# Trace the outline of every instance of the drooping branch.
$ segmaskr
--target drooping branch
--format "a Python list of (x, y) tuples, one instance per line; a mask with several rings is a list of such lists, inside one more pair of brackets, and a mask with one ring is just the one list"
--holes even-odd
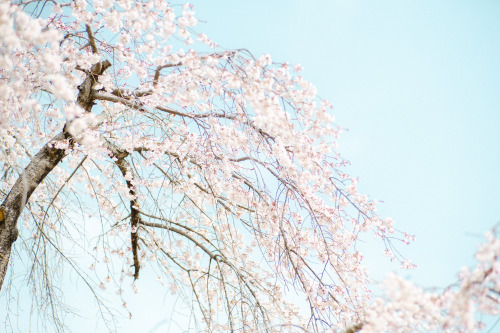
[(131, 243), (134, 266), (134, 278), (136, 281), (139, 277), (140, 265), (138, 253), (139, 245), (138, 229), (141, 222), (140, 213), (137, 207), (138, 202), (137, 197), (137, 193), (134, 186), (131, 181), (133, 178), (131, 164), (125, 159), (129, 154), (125, 151), (123, 151), (108, 141), (105, 141), (106, 146), (112, 154), (112, 157), (116, 159), (115, 163), (125, 179), (131, 197), (130, 204)]
[[(176, 225), (183, 228), (192, 233), (202, 238), (202, 239), (213, 247), (216, 248), (216, 246), (207, 238), (203, 234), (199, 232), (194, 229), (182, 224), (171, 220), (156, 216), (140, 211), (141, 214), (148, 217), (159, 220), (167, 222), (170, 224)], [(156, 228), (160, 228), (169, 230), (172, 228), (171, 226), (157, 223), (148, 222), (144, 221), (141, 218), (140, 224), (147, 226)], [(208, 251), (203, 248), (204, 252)]]
[[(112, 102), (119, 103), (132, 109), (140, 111), (144, 111), (146, 110), (142, 103), (138, 102), (130, 101), (129, 98), (121, 97), (122, 91), (116, 91), (112, 94), (101, 91), (96, 91), (94, 97), (98, 100), (108, 101)], [(158, 109), (172, 114), (181, 116), (190, 117), (190, 116), (181, 112), (159, 106)], [(143, 93), (139, 96), (146, 96), (146, 93)]]
[[(161, 70), (162, 70), (166, 68), (177, 67), (183, 66), (183, 62), (179, 62), (175, 63), (171, 63), (163, 65), (158, 66), (155, 70), (155, 74), (153, 80), (153, 85), (156, 87), (158, 83), (160, 75), (161, 75)], [(224, 55), (229, 56), (234, 56), (236, 53), (236, 51), (228, 52), (230, 51), (225, 51), (221, 53), (215, 53), (201, 57), (200, 60), (205, 60), (210, 57), (213, 56), (219, 58), (223, 57)]]
[[(97, 100), (109, 101), (112, 102), (119, 103), (132, 109), (140, 111), (146, 111), (145, 106), (139, 101), (132, 101), (130, 97), (141, 97), (150, 95), (150, 93), (142, 91), (136, 94), (132, 93), (132, 96), (123, 96), (124, 91), (118, 90), (114, 90), (111, 94), (103, 91), (96, 91), (93, 96)], [(230, 120), (236, 119), (236, 117), (232, 116), (222, 113), (216, 113), (212, 112), (200, 114), (190, 114), (182, 112), (161, 106), (155, 106), (155, 109), (177, 116), (194, 119), (203, 118), (213, 117), (218, 118), (224, 118)]]
[(150, 227), (155, 228), (160, 228), (168, 230), (180, 235), (184, 237), (189, 240), (199, 248), (203, 250), (210, 258), (216, 260), (217, 258), (222, 256), (219, 254), (214, 253), (210, 250), (203, 244), (197, 240), (192, 236), (187, 233), (190, 231), (185, 231), (175, 227), (161, 224), (148, 222), (144, 221), (140, 221), (141, 225)]
[[(235, 286), (225, 282), (223, 265), (227, 266), (237, 277), (240, 284), (240, 288), (246, 289), (249, 293), (248, 300), (252, 299), (258, 309), (258, 311), (263, 319), (263, 324), (267, 327), (262, 331), (267, 331), (268, 320), (267, 315), (257, 295), (255, 288), (259, 287), (253, 284), (256, 281), (252, 281), (228, 258), (224, 254), (220, 249), (216, 247), (202, 235), (185, 226), (181, 227), (188, 229), (188, 231), (170, 225), (148, 222), (141, 220), (140, 225), (144, 227), (158, 228), (167, 230), (177, 234), (187, 239), (209, 256), (211, 261), (215, 261), (220, 273), (220, 280), (224, 289), (228, 286), (235, 288)], [(194, 238), (189, 232), (199, 236), (209, 242), (215, 249), (213, 252), (202, 243)], [(190, 273), (190, 269), (184, 267), (175, 261), (173, 257), (162, 249), (163, 252), (182, 269), (188, 273)], [(140, 212), (143, 215), (168, 222), (171, 224), (177, 224), (172, 221)], [(226, 301), (229, 301), (226, 290), (222, 290), (221, 294), (224, 294)], [(209, 278), (214, 276), (208, 272), (206, 273)], [(233, 320), (232, 316), (229, 321)], [(195, 293), (195, 288), (192, 289)]]

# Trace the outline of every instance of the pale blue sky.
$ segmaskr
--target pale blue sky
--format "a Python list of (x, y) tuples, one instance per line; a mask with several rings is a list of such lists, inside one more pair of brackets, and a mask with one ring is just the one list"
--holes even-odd
[[(473, 253), (484, 232), (500, 220), (500, 1), (379, 0), (375, 1), (335, 0), (257, 0), (247, 1), (225, 0), (193, 0), (198, 18), (204, 21), (196, 28), (227, 49), (246, 48), (256, 54), (269, 53), (275, 61), (302, 64), (305, 69), (303, 75), (317, 86), (320, 96), (333, 104), (337, 123), (348, 130), (341, 137), (339, 151), (353, 163), (349, 173), (360, 177), (359, 191), (385, 202), (380, 207), (380, 215), (393, 217), (399, 229), (416, 235), (416, 242), (409, 247), (399, 246), (405, 255), (420, 266), (413, 272), (399, 271), (402, 275), (423, 286), (445, 286), (455, 281), (455, 275), (463, 264), (473, 264)], [(164, 332), (171, 313), (161, 307), (163, 302), (171, 302), (159, 288), (159, 284), (144, 274), (139, 282), (140, 294), (128, 297), (129, 306), (134, 310), (134, 321), (123, 320), (124, 332), (146, 332), (156, 326), (151, 332)], [(397, 270), (397, 265), (389, 263), (381, 254), (383, 246), (366, 246), (376, 254), (370, 257), (369, 265), (377, 278), (382, 278), (387, 270)], [(86, 332), (94, 327), (94, 318), (87, 317), (75, 322)], [(82, 294), (82, 304), (92, 310)]]
[[(246, 47), (256, 54), (270, 53), (275, 61), (285, 61), (303, 64), (305, 77), (317, 85), (320, 96), (333, 103), (337, 124), (348, 129), (341, 138), (339, 151), (352, 163), (351, 174), (361, 177), (360, 190), (374, 198), (385, 201), (380, 207), (381, 215), (393, 217), (401, 230), (416, 234), (417, 241), (408, 248), (401, 246), (407, 256), (419, 265), (419, 270), (402, 273), (425, 286), (444, 285), (455, 281), (455, 274), (463, 264), (471, 263), (476, 245), (485, 231), (500, 221), (500, 37), (500, 1), (419, 1), (395, 0), (365, 1), (348, 0), (276, 1), (192, 1), (199, 18), (207, 22), (198, 27), (226, 48)], [(375, 273), (382, 277), (385, 269)]]
[[(278, 62), (301, 63), (305, 69), (303, 75), (317, 86), (320, 96), (333, 102), (338, 125), (348, 129), (341, 138), (339, 151), (352, 162), (351, 174), (361, 177), (360, 191), (385, 202), (380, 207), (380, 213), (395, 220), (399, 229), (416, 234), (416, 242), (409, 247), (399, 246), (405, 255), (420, 266), (416, 271), (398, 271), (404, 276), (425, 287), (446, 286), (456, 281), (456, 274), (462, 265), (474, 263), (473, 254), (485, 231), (500, 221), (500, 23), (500, 1), (484, 1), (381, 0), (375, 1), (339, 0), (236, 1), (231, 0), (207, 1), (193, 1), (198, 18), (204, 21), (197, 28), (225, 48), (247, 48), (257, 55), (268, 53)], [(383, 278), (387, 270), (398, 270), (397, 266), (381, 257), (382, 247), (370, 245), (366, 247), (375, 254), (370, 256), (369, 266), (377, 278)]]
[[(405, 255), (420, 267), (414, 271), (398, 271), (404, 276), (425, 287), (446, 286), (456, 281), (456, 274), (462, 265), (474, 264), (473, 255), (484, 232), (500, 221), (500, 19), (500, 1), (379, 0), (375, 1), (340, 0), (236, 1), (201, 1), (192, 1), (199, 17), (207, 22), (200, 28), (225, 48), (248, 48), (257, 55), (269, 52), (274, 60), (303, 64), (305, 78), (316, 84), (320, 96), (333, 103), (337, 124), (348, 129), (341, 138), (339, 151), (352, 163), (351, 174), (361, 177), (360, 191), (385, 202), (380, 207), (380, 213), (395, 220), (399, 229), (416, 234), (416, 242), (409, 247), (399, 246)], [(379, 258), (383, 247), (368, 245), (371, 255), (368, 264), (377, 278), (382, 278), (388, 270), (397, 270), (397, 266)]]

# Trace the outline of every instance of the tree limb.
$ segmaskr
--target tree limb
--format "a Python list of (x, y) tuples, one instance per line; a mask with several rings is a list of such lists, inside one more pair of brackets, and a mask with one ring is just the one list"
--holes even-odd
[[(31, 195), (39, 185), (47, 176), (62, 160), (66, 155), (66, 150), (54, 147), (57, 142), (73, 139), (72, 135), (66, 131), (67, 123), (61, 132), (50, 141), (43, 146), (20, 175), (2, 204), (5, 214), (4, 222), (0, 224), (0, 291), (4, 281), (8, 267), (12, 246), (17, 239), (18, 235), (17, 222), (23, 210)], [(89, 113), (94, 105), (93, 88), (99, 77), (111, 64), (108, 59), (93, 66), (93, 68), (99, 65), (99, 73), (87, 73), (85, 80), (79, 87), (79, 93), (77, 97), (77, 104)]]
[(90, 45), (93, 53), (98, 54), (98, 49), (96, 45), (95, 37), (93, 32), (88, 24), (86, 24), (86, 31), (88, 35)]
[(69, 133), (63, 131), (56, 136), (49, 142), (34, 156), (29, 164), (19, 177), (2, 204), (5, 211), (5, 220), (0, 226), (0, 290), (4, 281), (8, 266), (12, 246), (18, 237), (17, 221), (31, 195), (37, 187), (53, 169), (66, 155), (65, 150), (56, 148), (54, 146), (56, 142), (66, 140), (71, 137)]
[(121, 150), (110, 142), (105, 140), (106, 147), (109, 149), (113, 157), (117, 159), (115, 162), (126, 181), (126, 184), (129, 190), (129, 194), (134, 197), (130, 201), (130, 206), (131, 214), (130, 212), (131, 234), (131, 244), (135, 271), (134, 272), (134, 278), (136, 281), (139, 277), (140, 266), (138, 252), (139, 243), (138, 242), (138, 227), (141, 222), (140, 213), (137, 208), (137, 194), (135, 188), (132, 183), (131, 180), (127, 179), (127, 173), (131, 173), (132, 169), (129, 162), (125, 158), (129, 155), (128, 152)]

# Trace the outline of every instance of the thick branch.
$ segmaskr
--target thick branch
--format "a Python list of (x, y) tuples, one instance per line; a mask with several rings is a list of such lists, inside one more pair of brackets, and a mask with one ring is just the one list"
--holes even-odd
[[(67, 133), (65, 125), (63, 131), (42, 147), (40, 151), (31, 159), (31, 161), (19, 177), (2, 204), (5, 215), (4, 221), (0, 223), (0, 290), (4, 282), (8, 267), (12, 246), (16, 240), (18, 235), (17, 222), (26, 204), (37, 187), (47, 176), (62, 160), (66, 154), (66, 150), (55, 148), (55, 143), (72, 138), (71, 134)], [(79, 88), (79, 93), (77, 97), (77, 104), (87, 112), (91, 112), (92, 106), (94, 105), (93, 88), (98, 79), (98, 76), (112, 65), (108, 60), (95, 64), (91, 73), (87, 73), (85, 80)], [(93, 70), (99, 68), (98, 72)]]
[(90, 112), (96, 98), (94, 95), (94, 91), (93, 87), (98, 80), (98, 77), (112, 65), (107, 59), (105, 61), (94, 64), (91, 69), (90, 73), (88, 73), (83, 83), (78, 87), (79, 91), (77, 102), (86, 112)]
[(56, 136), (48, 143), (34, 156), (29, 164), (17, 180), (11, 190), (2, 204), (5, 211), (5, 219), (0, 226), (0, 289), (1, 289), (7, 270), (12, 245), (17, 238), (18, 234), (17, 223), (18, 219), (30, 197), (36, 188), (62, 159), (66, 155), (64, 149), (58, 149), (53, 146), (56, 142), (68, 139), (70, 135), (63, 131)]
[(344, 333), (354, 333), (360, 331), (362, 329), (363, 325), (362, 323), (358, 323), (356, 324), (351, 326), (345, 329)]
[(153, 81), (153, 85), (156, 86), (158, 83), (159, 78), (161, 70), (165, 68), (175, 67), (180, 66), (182, 66), (182, 63), (180, 62), (176, 64), (168, 64), (157, 67), (157, 68), (155, 71), (155, 73)]
[(87, 24), (86, 27), (86, 31), (88, 35), (89, 41), (89, 43), (92, 49), (92, 52), (96, 54), (99, 53), (96, 44), (94, 35), (92, 29), (91, 31), (91, 27)]

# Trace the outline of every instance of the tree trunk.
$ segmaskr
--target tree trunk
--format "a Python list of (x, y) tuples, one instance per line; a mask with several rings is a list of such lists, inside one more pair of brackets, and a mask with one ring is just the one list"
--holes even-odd
[[(18, 236), (17, 221), (31, 195), (36, 188), (53, 169), (66, 155), (65, 150), (54, 148), (54, 143), (73, 137), (66, 130), (68, 124), (66, 124), (62, 132), (60, 133), (44, 146), (35, 156), (19, 177), (4, 201), (1, 206), (4, 211), (4, 220), (0, 222), (0, 290), (1, 290), (8, 268), (12, 245), (16, 240)], [(87, 112), (91, 112), (95, 100), (93, 87), (101, 74), (111, 66), (110, 61), (106, 60), (92, 66), (91, 72), (87, 72), (86, 78), (79, 87), (79, 92), (77, 98), (77, 104)]]
[(17, 222), (20, 215), (34, 190), (53, 169), (65, 156), (65, 151), (53, 147), (53, 143), (69, 138), (71, 135), (64, 131), (56, 136), (37, 153), (18, 179), (2, 204), (4, 211), (4, 221), (0, 223), (0, 290), (1, 290), (7, 271), (12, 246), (18, 236)]

